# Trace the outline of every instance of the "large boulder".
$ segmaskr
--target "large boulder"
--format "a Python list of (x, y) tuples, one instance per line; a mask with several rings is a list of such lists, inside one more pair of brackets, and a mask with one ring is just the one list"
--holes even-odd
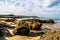
[(25, 27), (20, 27), (22, 28), (19, 28), (13, 31), (14, 34), (17, 35), (26, 35), (30, 32), (29, 28)]
[(30, 31), (29, 26), (28, 28), (26, 24), (22, 24), (22, 26), (21, 24), (19, 28), (19, 26), (15, 28), (15, 30), (13, 32), (14, 35), (27, 35)]

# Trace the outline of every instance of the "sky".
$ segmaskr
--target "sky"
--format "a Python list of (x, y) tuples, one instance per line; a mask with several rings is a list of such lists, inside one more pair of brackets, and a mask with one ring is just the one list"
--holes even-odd
[(60, 0), (0, 0), (0, 14), (6, 15), (7, 14), (21, 15), (25, 15), (36, 16), (42, 17), (55, 18), (60, 18)]

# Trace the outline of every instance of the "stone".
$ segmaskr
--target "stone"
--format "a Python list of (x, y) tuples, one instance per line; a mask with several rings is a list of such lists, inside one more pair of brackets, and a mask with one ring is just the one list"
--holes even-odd
[(4, 31), (1, 27), (0, 30), (0, 37), (4, 36)]
[(16, 35), (27, 35), (30, 31), (29, 27), (27, 27), (27, 24), (22, 24), (24, 25), (20, 25), (22, 26), (18, 28), (16, 26), (16, 29), (12, 32)]

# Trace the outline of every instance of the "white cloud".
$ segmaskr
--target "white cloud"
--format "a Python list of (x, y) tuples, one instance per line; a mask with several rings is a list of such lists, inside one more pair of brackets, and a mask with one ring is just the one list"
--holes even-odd
[(7, 14), (5, 13), (9, 14), (7, 13), (11, 14), (10, 13), (16, 14), (14, 13), (18, 14), (23, 15), (34, 15), (41, 16), (45, 16), (49, 17), (47, 16), (51, 17), (49, 16), (53, 17), (55, 15), (56, 17), (57, 13), (59, 15), (60, 14), (59, 10), (60, 12), (60, 3), (59, 5), (55, 7), (56, 6), (49, 8), (48, 6), (52, 4), (54, 2), (59, 1), (57, 0), (4, 0), (2, 1), (0, 0), (0, 13)]

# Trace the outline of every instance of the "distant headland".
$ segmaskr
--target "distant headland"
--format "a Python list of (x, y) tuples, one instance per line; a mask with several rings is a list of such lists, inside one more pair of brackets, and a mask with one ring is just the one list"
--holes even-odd
[(0, 15), (0, 18), (40, 18), (36, 16), (31, 16), (19, 15), (10, 14), (8, 15)]

